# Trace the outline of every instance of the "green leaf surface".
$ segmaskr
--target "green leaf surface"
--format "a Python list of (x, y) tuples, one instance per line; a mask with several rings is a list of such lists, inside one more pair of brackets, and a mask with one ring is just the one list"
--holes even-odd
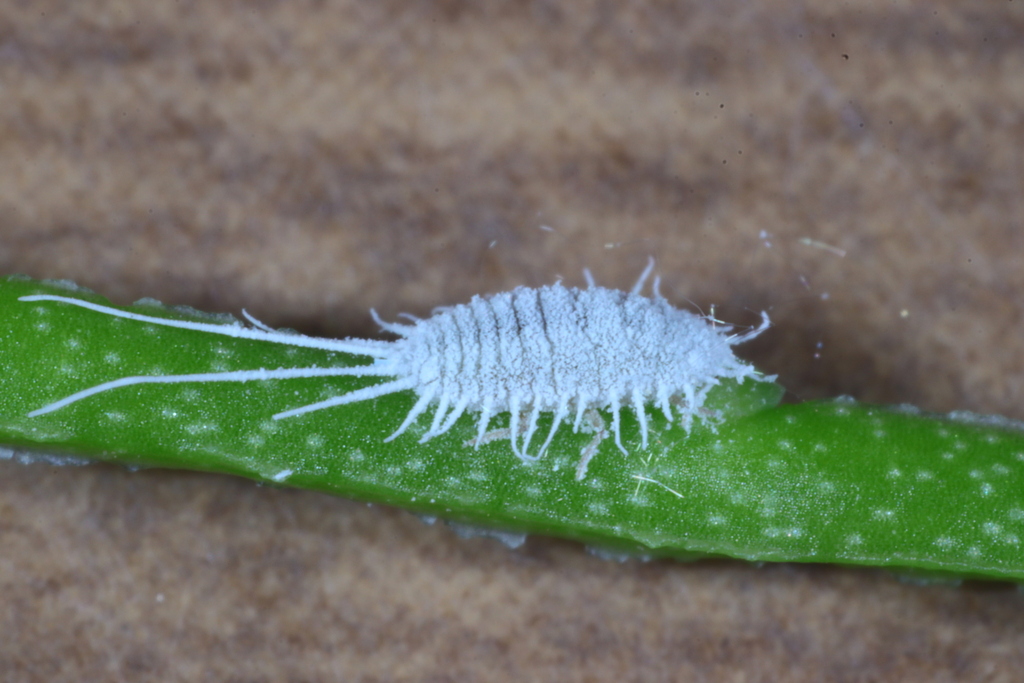
[[(419, 445), (430, 420), (426, 416), (394, 442), (384, 443), (414, 404), (412, 391), (278, 420), (271, 415), (380, 381), (348, 377), (195, 384), (142, 384), (107, 391), (35, 418), (27, 413), (78, 391), (119, 377), (363, 364), (367, 358), (125, 320), (63, 303), (17, 300), (30, 294), (54, 294), (109, 305), (105, 299), (71, 285), (10, 277), (0, 281), (0, 442), (22, 450), (71, 454), (110, 462), (226, 473), (396, 506), (486, 528), (568, 537), (614, 551), (681, 557), (726, 556), (756, 561), (825, 562), (998, 579), (1024, 580), (1024, 433), (1019, 424), (998, 418), (926, 415), (909, 408), (871, 406), (843, 400), (777, 406), (783, 390), (772, 382), (724, 382), (709, 394), (707, 405), (717, 419), (700, 422), (688, 433), (651, 411), (651, 447), (642, 452), (638, 423), (626, 410), (621, 417), (627, 458), (606, 438), (582, 482), (575, 479), (577, 460), (594, 435), (561, 428), (543, 460), (525, 465), (512, 452), (508, 440), (496, 439), (476, 449), (465, 444), (477, 434), (473, 415), (463, 416), (449, 432)], [(149, 303), (123, 309), (158, 317), (232, 325), (233, 319)], [(491, 429), (508, 427), (507, 412), (493, 419)]]

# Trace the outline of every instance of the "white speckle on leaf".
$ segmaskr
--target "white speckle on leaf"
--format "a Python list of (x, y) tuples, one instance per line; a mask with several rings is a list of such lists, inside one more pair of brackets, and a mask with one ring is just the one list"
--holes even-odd
[(218, 428), (216, 424), (212, 423), (193, 423), (185, 426), (184, 430), (191, 435), (195, 435), (217, 431)]
[(284, 469), (269, 478), (276, 482), (280, 482), (284, 481), (290, 477), (294, 473), (294, 469)]
[(998, 535), (1002, 530), (1002, 526), (994, 522), (986, 522), (982, 524), (982, 530), (985, 534), (990, 535)]
[(803, 533), (802, 529), (795, 527), (791, 528), (777, 527), (769, 527), (764, 529), (762, 533), (767, 537), (772, 538), (786, 537), (787, 538), (799, 538)]
[(640, 508), (645, 508), (653, 506), (655, 504), (645, 492), (641, 493), (639, 490), (632, 495), (630, 499), (635, 507)]

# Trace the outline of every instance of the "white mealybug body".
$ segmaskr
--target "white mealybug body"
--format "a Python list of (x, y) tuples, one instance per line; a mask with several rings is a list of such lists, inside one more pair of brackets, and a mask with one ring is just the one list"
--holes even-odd
[[(639, 293), (654, 266), (650, 263), (630, 293), (597, 286), (587, 272), (589, 287), (582, 289), (557, 284), (535, 288), (521, 287), (494, 295), (473, 297), (469, 303), (437, 309), (431, 317), (408, 324), (387, 323), (371, 312), (383, 329), (399, 337), (393, 342), (354, 339), (332, 340), (275, 332), (245, 314), (254, 328), (163, 319), (127, 312), (67, 297), (40, 295), (22, 297), (23, 301), (55, 300), (130, 319), (227, 335), (374, 357), (372, 364), (354, 367), (257, 370), (123, 378), (92, 387), (32, 412), (32, 416), (50, 412), (94, 394), (130, 384), (258, 380), (345, 375), (388, 377), (392, 380), (273, 415), (276, 420), (410, 389), (419, 397), (404, 420), (385, 442), (401, 436), (423, 413), (436, 406), (428, 429), (420, 436), (421, 443), (448, 431), (465, 412), (477, 414), (477, 438), (468, 443), (477, 447), (489, 439), (488, 424), (497, 413), (510, 413), (509, 427), (499, 434), (511, 440), (512, 450), (523, 461), (541, 458), (561, 424), (571, 417), (574, 431), (578, 431), (585, 416), (598, 427), (598, 442), (605, 432), (597, 410), (610, 410), (615, 441), (621, 451), (620, 412), (624, 407), (634, 411), (641, 429), (641, 449), (648, 447), (647, 405), (655, 405), (671, 424), (677, 411), (686, 429), (701, 412), (707, 391), (722, 379), (764, 379), (753, 367), (737, 359), (731, 347), (760, 335), (770, 324), (764, 313), (761, 326), (744, 334), (731, 334), (731, 328), (672, 306), (659, 292), (656, 278), (652, 298)], [(530, 455), (541, 413), (552, 413), (552, 425), (540, 446)], [(582, 479), (596, 443), (585, 449), (576, 476)]]

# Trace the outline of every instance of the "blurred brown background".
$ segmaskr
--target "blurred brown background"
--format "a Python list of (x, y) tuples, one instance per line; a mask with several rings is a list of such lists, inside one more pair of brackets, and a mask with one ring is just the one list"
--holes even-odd
[[(268, 323), (331, 336), (376, 335), (366, 310), (416, 313), (520, 284), (581, 283), (580, 268), (589, 266), (603, 285), (626, 286), (654, 254), (670, 300), (710, 306), (724, 319), (748, 324), (767, 308), (777, 326), (741, 351), (803, 399), (847, 393), (870, 402), (911, 402), (929, 410), (965, 409), (1024, 417), (1024, 2), (1014, 0), (809, 2), (417, 1), (369, 2), (10, 1), (0, 5), (0, 271), (74, 280), (125, 304), (144, 295), (212, 310), (249, 310)], [(514, 552), (486, 539), (464, 540), (402, 512), (215, 476), (18, 464), (0, 461), (0, 679), (7, 681), (672, 681), (1013, 681), (1024, 667), (1024, 595), (1006, 585), (919, 588), (870, 570), (732, 563), (612, 562), (589, 556), (576, 544), (535, 538)]]

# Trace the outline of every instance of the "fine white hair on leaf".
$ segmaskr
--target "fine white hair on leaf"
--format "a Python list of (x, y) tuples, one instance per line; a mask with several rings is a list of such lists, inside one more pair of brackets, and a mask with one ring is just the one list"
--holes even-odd
[[(124, 377), (86, 389), (31, 412), (29, 416), (42, 415), (102, 392), (139, 383), (233, 382), (337, 376), (373, 376), (391, 379), (325, 400), (279, 412), (272, 418), (285, 419), (332, 407), (411, 390), (418, 398), (401, 424), (384, 442), (400, 438), (428, 409), (435, 408), (428, 429), (419, 436), (421, 444), (450, 430), (463, 414), (474, 413), (478, 421), (474, 448), (491, 440), (486, 432), (493, 416), (508, 411), (511, 450), (524, 462), (537, 460), (545, 454), (560, 425), (571, 419), (573, 431), (579, 431), (585, 413), (606, 409), (613, 416), (610, 431), (619, 450), (628, 453), (622, 441), (621, 410), (633, 410), (640, 429), (640, 449), (646, 449), (649, 441), (648, 405), (654, 405), (671, 424), (678, 418), (687, 431), (701, 412), (707, 392), (723, 379), (767, 379), (734, 355), (732, 346), (752, 340), (771, 325), (764, 312), (760, 326), (738, 335), (715, 319), (673, 307), (659, 292), (660, 279), (655, 278), (652, 298), (640, 294), (655, 265), (652, 258), (630, 292), (598, 286), (587, 270), (585, 289), (554, 284), (537, 288), (522, 287), (489, 296), (474, 296), (468, 303), (439, 308), (427, 319), (404, 316), (411, 324), (387, 323), (371, 308), (371, 315), (383, 330), (399, 337), (393, 341), (351, 339), (333, 340), (275, 331), (244, 312), (253, 327), (174, 320), (124, 311), (65, 296), (29, 295), (19, 300), (66, 303), (129, 320), (235, 337), (372, 357), (371, 364), (350, 367), (259, 369), (177, 375)], [(537, 450), (531, 453), (541, 414), (551, 414), (552, 422)], [(582, 462), (579, 477), (586, 471)]]

